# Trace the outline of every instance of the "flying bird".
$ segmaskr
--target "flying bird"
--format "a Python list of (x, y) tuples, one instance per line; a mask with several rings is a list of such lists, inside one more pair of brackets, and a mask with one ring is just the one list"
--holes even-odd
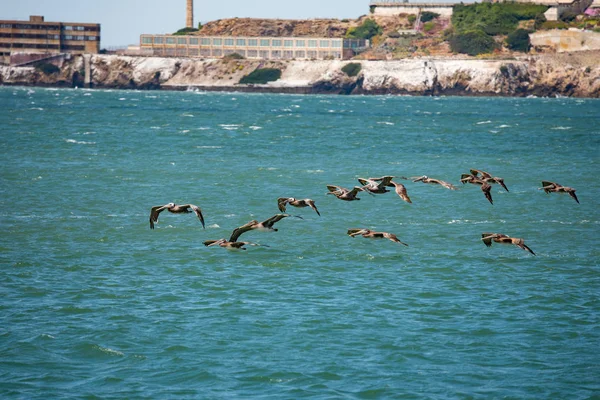
[(331, 194), (335, 196), (341, 200), (348, 201), (361, 200), (357, 196), (359, 191), (366, 191), (362, 187), (356, 186), (351, 190), (349, 190), (340, 186), (332, 185), (327, 185), (329, 192), (326, 194)]
[(413, 177), (413, 182), (421, 182), (429, 184), (438, 184), (448, 189), (452, 190), (456, 190), (455, 186), (447, 182), (437, 179), (427, 177), (429, 176), (424, 175), (420, 177)]
[(394, 242), (402, 244), (406, 246), (409, 245), (399, 240), (395, 234), (386, 232), (380, 232), (372, 231), (368, 229), (350, 229), (346, 232), (350, 237), (354, 237), (359, 235), (366, 238), (377, 239), (388, 239)]
[(487, 200), (493, 205), (493, 201), (491, 193), (491, 186), (485, 181), (472, 174), (462, 174), (460, 180), (463, 184), (468, 183), (480, 185), (483, 193)]
[(489, 183), (494, 184), (498, 184), (502, 186), (507, 192), (509, 191), (507, 187), (504, 182), (504, 179), (499, 177), (495, 177), (490, 174), (487, 172), (475, 169), (471, 169), (470, 171), (472, 175), (480, 179), (489, 184)]
[(198, 206), (192, 204), (178, 205), (174, 203), (169, 203), (162, 206), (156, 206), (152, 207), (149, 219), (151, 229), (154, 229), (154, 223), (158, 223), (158, 218), (160, 213), (165, 210), (175, 214), (188, 213), (194, 212), (199, 219), (204, 229), (205, 228), (205, 224), (203, 216), (201, 210)]
[(503, 244), (510, 244), (518, 246), (522, 249), (527, 251), (534, 255), (536, 254), (524, 243), (524, 239), (518, 238), (513, 238), (503, 234), (497, 233), (483, 233), (481, 239), (488, 248), (492, 245), (492, 242)]
[(281, 212), (286, 212), (286, 205), (288, 204), (292, 206), (301, 208), (306, 207), (311, 207), (320, 217), (320, 214), (315, 204), (314, 200), (310, 199), (298, 199), (291, 197), (288, 198), (282, 197), (277, 199), (278, 207)]
[(566, 193), (575, 200), (578, 204), (580, 203), (575, 193), (576, 189), (570, 187), (566, 187), (554, 182), (542, 181), (542, 188), (539, 188), (539, 190), (543, 190), (547, 193)]
[(382, 194), (390, 191), (385, 187), (390, 186), (390, 183), (394, 177), (392, 176), (386, 176), (379, 178), (358, 178), (358, 181), (363, 185), (362, 189), (375, 194)]
[[(288, 214), (277, 214), (272, 217), (262, 222), (258, 222), (257, 220), (253, 220), (235, 229), (232, 233), (231, 237), (229, 238), (229, 242), (236, 242), (237, 240), (242, 234), (251, 230), (270, 231), (278, 231), (278, 229), (273, 227), (274, 224), (282, 219), (291, 216)], [(302, 217), (296, 216), (298, 218), (302, 219)]]
[(221, 239), (217, 240), (209, 240), (202, 243), (208, 247), (217, 246), (231, 250), (247, 250), (244, 246), (260, 246), (269, 247), (266, 245), (262, 245), (250, 242), (232, 242), (225, 239)]

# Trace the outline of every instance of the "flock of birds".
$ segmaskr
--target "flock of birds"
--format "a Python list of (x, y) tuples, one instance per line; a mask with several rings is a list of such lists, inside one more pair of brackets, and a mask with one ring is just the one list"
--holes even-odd
[[(282, 219), (293, 215), (285, 213), (287, 205), (299, 208), (309, 207), (321, 216), (313, 199), (298, 199), (291, 197), (281, 197), (277, 199), (278, 208), (281, 212), (262, 222), (254, 220), (234, 229), (229, 239), (208, 240), (202, 243), (208, 247), (217, 246), (231, 250), (238, 249), (246, 250), (246, 246), (268, 246), (246, 241), (239, 241), (240, 236), (246, 232), (253, 230), (266, 231), (278, 231), (273, 225)], [(381, 194), (389, 192), (388, 188), (393, 187), (397, 195), (407, 203), (412, 203), (405, 186), (401, 183), (394, 181), (395, 176), (385, 176), (377, 178), (358, 178), (359, 183), (363, 186), (355, 186), (351, 189), (335, 185), (327, 185), (327, 195), (332, 195), (343, 201), (357, 201), (359, 192), (365, 192), (371, 195)], [(492, 184), (499, 184), (504, 190), (509, 191), (503, 178), (496, 177), (482, 170), (471, 169), (469, 173), (462, 174), (460, 182), (464, 184), (469, 183), (480, 187), (486, 199), (493, 205), (491, 190)], [(149, 220), (151, 230), (155, 227), (161, 212), (165, 210), (173, 214), (195, 213), (205, 229), (205, 222), (201, 209), (193, 204), (182, 204), (169, 203), (164, 205), (152, 207)], [(488, 248), (494, 243), (514, 245), (534, 255), (536, 254), (527, 246), (522, 238), (511, 237), (501, 233), (482, 233), (482, 241)], [(373, 231), (365, 228), (348, 229), (347, 234), (352, 238), (358, 236), (373, 239), (387, 239), (393, 242), (408, 246), (393, 233)], [(538, 189), (547, 193), (566, 193), (579, 203), (574, 188), (563, 186), (555, 182), (542, 181), (542, 187)], [(456, 186), (444, 181), (428, 177), (424, 176), (408, 178), (404, 177), (398, 178), (428, 184), (439, 185), (451, 190), (457, 190)], [(292, 216), (298, 218), (303, 218), (299, 216)]]

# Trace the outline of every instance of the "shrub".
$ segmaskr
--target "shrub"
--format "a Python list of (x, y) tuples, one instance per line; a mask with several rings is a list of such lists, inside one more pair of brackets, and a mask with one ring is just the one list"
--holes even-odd
[(527, 52), (531, 49), (531, 44), (528, 30), (519, 29), (508, 35), (506, 41), (507, 47), (511, 50), (523, 52)]
[(416, 20), (416, 15), (412, 14), (410, 15), (408, 15), (407, 19), (409, 23), (414, 24), (414, 23)]
[(265, 84), (269, 82), (278, 80), (281, 76), (281, 70), (273, 68), (265, 68), (261, 69), (257, 69), (249, 74), (244, 76), (239, 82), (241, 84)]
[(425, 11), (421, 13), (421, 17), (420, 21), (424, 23), (432, 20), (440, 16), (440, 14), (433, 12), (427, 11)]
[(534, 30), (535, 29), (537, 30), (540, 29), (547, 20), (544, 14), (542, 13), (541, 13), (535, 16)]
[(60, 72), (60, 68), (53, 64), (45, 62), (40, 62), (35, 64), (35, 69), (45, 74), (45, 75), (49, 75)]
[(370, 19), (366, 19), (360, 26), (354, 27), (349, 29), (346, 34), (346, 38), (361, 39), (370, 39), (374, 36), (382, 34), (383, 30), (374, 20)]
[(433, 21), (429, 21), (429, 22), (424, 23), (423, 27), (423, 31), (425, 32), (429, 32), (435, 27), (435, 23)]
[(353, 77), (358, 75), (362, 68), (362, 65), (359, 63), (349, 63), (342, 67), (342, 71), (348, 75), (349, 77)]
[(186, 27), (181, 29), (180, 29), (176, 32), (172, 34), (175, 35), (187, 35), (193, 32), (197, 32), (199, 30), (195, 28)]
[(238, 53), (232, 53), (223, 57), (223, 59), (230, 60), (236, 60), (242, 59), (246, 58)]
[(449, 41), (450, 47), (453, 52), (468, 54), (472, 56), (491, 52), (499, 47), (492, 37), (480, 30), (474, 30), (453, 35)]
[(566, 10), (566, 11), (562, 13), (559, 19), (564, 22), (570, 22), (574, 21), (578, 14), (574, 11), (570, 10)]
[(545, 30), (558, 29), (568, 29), (568, 25), (564, 22), (560, 21), (547, 21), (542, 24), (541, 29)]

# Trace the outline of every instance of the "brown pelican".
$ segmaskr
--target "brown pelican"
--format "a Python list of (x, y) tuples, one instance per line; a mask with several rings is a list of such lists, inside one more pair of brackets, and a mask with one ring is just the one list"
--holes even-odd
[(354, 237), (360, 235), (366, 238), (377, 239), (388, 239), (394, 242), (402, 244), (408, 247), (408, 244), (404, 243), (399, 240), (395, 234), (386, 232), (378, 232), (372, 231), (368, 229), (350, 229), (346, 232), (350, 237)]
[(326, 194), (331, 194), (336, 196), (339, 200), (349, 201), (360, 200), (360, 198), (356, 197), (359, 191), (366, 191), (362, 187), (356, 186), (351, 190), (349, 190), (340, 186), (332, 185), (327, 185), (329, 192)]
[(422, 175), (424, 176), (411, 178), (414, 182), (418, 182), (420, 181), (424, 183), (433, 184), (438, 184), (448, 189), (452, 190), (456, 190), (455, 186), (447, 182), (438, 179), (430, 178), (428, 176)]
[(358, 181), (363, 185), (362, 189), (375, 194), (382, 194), (390, 191), (385, 188), (388, 186), (393, 186), (390, 183), (394, 177), (392, 176), (385, 176), (380, 178), (367, 178), (369, 179), (362, 178), (358, 178)]
[(310, 199), (296, 199), (292, 197), (288, 198), (281, 197), (277, 199), (278, 207), (281, 212), (286, 212), (286, 204), (296, 207), (301, 207), (299, 208), (308, 207), (312, 208), (320, 217), (320, 214), (315, 204), (314, 200)]
[(487, 172), (475, 169), (471, 169), (470, 171), (472, 175), (482, 180), (487, 183), (495, 183), (501, 185), (507, 192), (509, 191), (507, 187), (504, 182), (504, 179), (499, 177), (494, 177), (490, 174)]
[(231, 250), (247, 250), (244, 246), (262, 246), (269, 247), (267, 246), (254, 243), (250, 242), (232, 242), (225, 239), (221, 239), (217, 240), (209, 240), (202, 243), (207, 247), (218, 246)]
[(575, 193), (576, 189), (569, 187), (565, 187), (557, 183), (546, 181), (542, 181), (542, 188), (539, 188), (539, 190), (544, 190), (546, 194), (551, 192), (558, 193), (567, 193), (578, 203), (580, 203)]
[(493, 205), (493, 201), (491, 193), (491, 186), (485, 181), (472, 174), (462, 174), (460, 180), (463, 184), (468, 183), (474, 184), (481, 185), (481, 189), (485, 196), (488, 201)]
[(504, 244), (512, 244), (517, 246), (524, 250), (529, 252), (534, 255), (536, 254), (524, 243), (524, 239), (518, 238), (513, 238), (503, 234), (497, 233), (483, 233), (481, 239), (488, 248), (492, 245), (492, 241), (497, 243)]
[[(274, 224), (284, 218), (291, 216), (288, 214), (277, 214), (272, 217), (262, 222), (258, 222), (257, 220), (253, 220), (235, 229), (234, 230), (228, 242), (236, 242), (240, 235), (246, 232), (251, 230), (272, 231), (278, 231), (278, 229), (273, 227)], [(295, 216), (298, 218), (302, 218), (303, 217)]]
[(201, 210), (198, 206), (192, 204), (178, 205), (174, 203), (169, 203), (162, 206), (155, 206), (151, 208), (150, 219), (149, 217), (150, 224), (150, 228), (154, 230), (154, 223), (158, 221), (159, 214), (163, 211), (166, 210), (172, 213), (178, 214), (183, 213), (190, 213), (194, 212), (199, 219), (204, 229), (205, 225), (203, 216)]

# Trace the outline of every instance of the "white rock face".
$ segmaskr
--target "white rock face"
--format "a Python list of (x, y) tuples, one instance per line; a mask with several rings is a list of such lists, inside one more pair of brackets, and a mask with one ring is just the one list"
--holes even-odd
[[(504, 60), (484, 60), (472, 58), (426, 58), (383, 61), (339, 61), (290, 61), (196, 59), (95, 55), (91, 57), (92, 83), (94, 87), (149, 89), (170, 88), (235, 89), (280, 91), (298, 90), (311, 93), (402, 94), (445, 95), (495, 95), (519, 96), (532, 95), (545, 96), (558, 94), (567, 96), (588, 97), (600, 97), (600, 51), (562, 54), (552, 54), (537, 56), (525, 56), (520, 59)], [(62, 65), (61, 72), (47, 76), (31, 67), (12, 67), (0, 66), (0, 84), (45, 85), (73, 86), (81, 74), (83, 64), (80, 57), (76, 57)], [(239, 79), (258, 68), (276, 68), (282, 71), (281, 79), (264, 85), (239, 85)], [(360, 63), (361, 70), (357, 77), (348, 77), (341, 69), (348, 63)]]

